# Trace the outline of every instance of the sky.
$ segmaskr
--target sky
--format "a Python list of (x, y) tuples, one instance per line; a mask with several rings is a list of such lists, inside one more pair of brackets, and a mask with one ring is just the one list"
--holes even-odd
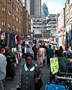
[(47, 6), (49, 11), (49, 14), (56, 14), (61, 12), (62, 8), (66, 7), (65, 6), (65, 4), (66, 0), (42, 0), (42, 4), (45, 3), (46, 3)]

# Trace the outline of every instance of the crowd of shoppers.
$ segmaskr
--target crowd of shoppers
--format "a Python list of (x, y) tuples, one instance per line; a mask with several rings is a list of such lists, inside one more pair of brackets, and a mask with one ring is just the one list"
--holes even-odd
[[(38, 82), (41, 78), (43, 76), (42, 72), (40, 68), (44, 68), (42, 67), (47, 64), (48, 67), (50, 67), (50, 58), (58, 57), (56, 58), (58, 58), (59, 66), (59, 70), (62, 72), (68, 72), (68, 64), (71, 63), (72, 63), (72, 52), (67, 45), (65, 48), (65, 50), (62, 46), (58, 47), (57, 46), (57, 45), (45, 42), (41, 43), (43, 42), (36, 42), (32, 44), (28, 43), (28, 44), (23, 43), (22, 46), (19, 42), (18, 47), (18, 51), (15, 51), (15, 52), (10, 49), (9, 47), (1, 48), (0, 51), (0, 90), (3, 90), (3, 86), (2, 82), (3, 80), (8, 78), (11, 77), (11, 80), (14, 79), (15, 74), (16, 76), (15, 69), (15, 64), (19, 64), (17, 63), (20, 62), (22, 58), (25, 59), (26, 63), (24, 64), (22, 68), (21, 79), (21, 90), (39, 90), (37, 89), (36, 89), (34, 84), (37, 83), (38, 83)], [(36, 68), (39, 75), (37, 77), (33, 77), (35, 76), (35, 68)], [(34, 59), (36, 63), (37, 62), (36, 64), (34, 63), (33, 62)]]
[(4, 46), (0, 48), (0, 90), (4, 90), (5, 84), (5, 80), (9, 79), (13, 80), (15, 75), (16, 75), (15, 70), (16, 65), (19, 64), (20, 58), (21, 60), (20, 52), (18, 51), (19, 52), (15, 51), (16, 52), (12, 51), (12, 48), (7, 47), (9, 46), (4, 47)]

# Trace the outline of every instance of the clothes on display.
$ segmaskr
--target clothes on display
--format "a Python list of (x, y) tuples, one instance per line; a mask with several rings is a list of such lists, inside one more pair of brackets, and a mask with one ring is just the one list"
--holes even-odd
[(16, 47), (15, 39), (15, 35), (11, 34), (9, 36), (9, 47)]
[(2, 48), (5, 44), (5, 39), (6, 35), (5, 37), (5, 32), (0, 32), (0, 48)]
[[(5, 54), (6, 58), (7, 57), (7, 61), (6, 74), (6, 79), (8, 77), (12, 77), (12, 79), (15, 75), (15, 69), (14, 65), (15, 61), (15, 54), (14, 53), (10, 51), (10, 52)], [(8, 57), (9, 55), (11, 58)]]
[(0, 32), (0, 40), (4, 40), (5, 38), (5, 32)]
[(21, 36), (19, 36), (21, 35), (17, 36), (17, 41), (20, 42), (21, 42)]
[(69, 26), (68, 35), (68, 40), (71, 40), (71, 28)]
[(8, 33), (6, 33), (6, 38), (7, 46), (12, 47), (10, 48), (15, 47), (16, 47), (16, 35)]
[[(2, 32), (0, 32), (0, 38), (1, 44), (5, 44), (5, 46), (7, 46), (11, 48), (15, 48), (19, 41), (20, 44), (21, 40), (21, 35), (18, 35), (18, 36), (14, 34), (10, 33)], [(1, 46), (1, 45), (0, 44), (0, 46)]]

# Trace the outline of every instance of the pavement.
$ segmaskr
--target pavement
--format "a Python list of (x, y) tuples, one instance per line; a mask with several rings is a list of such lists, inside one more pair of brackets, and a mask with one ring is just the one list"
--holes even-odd
[[(24, 63), (25, 63), (24, 59), (22, 59), (22, 61), (19, 66), (16, 67), (16, 75), (14, 79), (15, 80), (6, 80), (5, 85), (5, 90), (16, 90), (17, 83), (18, 84), (21, 80), (21, 68)], [(49, 75), (50, 71), (49, 68), (46, 64), (45, 62), (45, 66), (44, 64), (43, 68), (41, 68), (43, 73), (42, 82), (43, 80), (43, 86), (41, 90), (45, 90), (45, 86), (46, 84), (49, 80), (50, 73)], [(34, 62), (36, 63), (35, 60)]]

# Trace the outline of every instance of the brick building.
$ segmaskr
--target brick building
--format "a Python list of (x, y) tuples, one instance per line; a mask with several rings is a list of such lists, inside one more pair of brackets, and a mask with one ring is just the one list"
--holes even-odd
[(23, 7), (23, 2), (20, 0), (0, 0), (0, 27), (1, 31), (3, 31), (9, 33), (9, 32), (15, 34), (20, 35), (18, 34), (22, 34), (22, 29), (23, 31), (22, 27), (23, 29), (22, 24), (22, 13), (23, 15), (22, 11)]
[(65, 20), (66, 32), (66, 45), (71, 47), (72, 49), (72, 0), (67, 0), (65, 4)]
[(29, 15), (28, 12), (24, 6), (23, 8), (23, 30), (24, 36), (28, 36), (30, 34), (31, 28), (31, 20)]

